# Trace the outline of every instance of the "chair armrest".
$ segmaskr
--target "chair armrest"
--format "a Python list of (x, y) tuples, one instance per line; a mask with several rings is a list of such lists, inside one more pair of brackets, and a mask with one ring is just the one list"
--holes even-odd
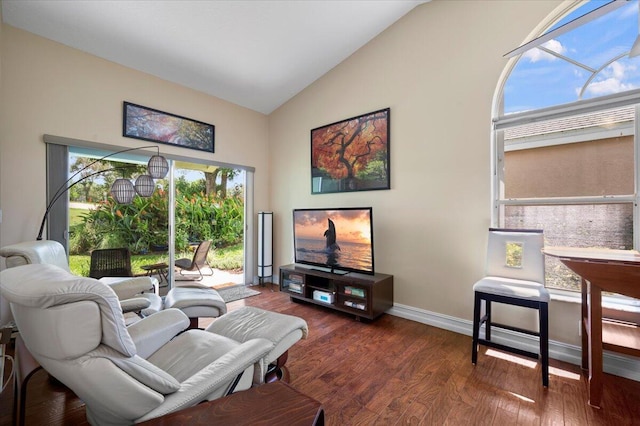
[(135, 421), (140, 422), (165, 415), (194, 405), (207, 399), (208, 395), (220, 388), (227, 388), (240, 373), (255, 364), (273, 348), (273, 344), (266, 339), (256, 338), (248, 341), (236, 347), (189, 378), (181, 383), (181, 388), (176, 392), (165, 396), (165, 402)]
[(100, 281), (111, 287), (114, 291), (120, 300), (130, 299), (141, 293), (152, 291), (154, 287), (152, 279), (149, 277), (105, 277), (100, 279)]
[(51, 240), (41, 240), (39, 241), (28, 241), (7, 246), (0, 248), (0, 256), (5, 257), (7, 268), (29, 264), (53, 264), (69, 272), (69, 267), (66, 252), (64, 248), (59, 242)]
[(168, 309), (155, 313), (131, 325), (127, 329), (136, 347), (139, 356), (146, 359), (178, 334), (188, 328), (190, 323), (189, 318), (181, 311), (177, 309)]
[(123, 313), (134, 312), (139, 312), (147, 308), (151, 305), (151, 301), (148, 299), (140, 297), (136, 297), (131, 299), (121, 300), (120, 303)]

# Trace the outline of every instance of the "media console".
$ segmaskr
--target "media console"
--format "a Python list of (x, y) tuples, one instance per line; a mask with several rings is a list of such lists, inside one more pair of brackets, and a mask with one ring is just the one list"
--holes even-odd
[(287, 292), (292, 300), (297, 301), (301, 300), (355, 315), (357, 319), (364, 318), (373, 320), (393, 306), (393, 275), (378, 273), (371, 275), (350, 272), (344, 275), (335, 274), (315, 269), (311, 269), (293, 265), (280, 266), (280, 291)]

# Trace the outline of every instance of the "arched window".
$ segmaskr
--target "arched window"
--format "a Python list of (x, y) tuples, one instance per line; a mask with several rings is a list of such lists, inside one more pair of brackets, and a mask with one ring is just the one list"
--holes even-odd
[[(547, 245), (628, 249), (638, 248), (638, 155), (637, 127), (640, 99), (640, 40), (638, 29), (638, 0), (607, 4), (597, 1), (584, 2), (554, 18), (540, 38), (517, 52), (509, 64), (510, 72), (505, 73), (494, 114), (494, 144), (493, 221), (496, 225), (514, 228), (544, 228)], [(579, 290), (580, 280), (559, 262), (547, 259), (547, 285), (558, 289)]]

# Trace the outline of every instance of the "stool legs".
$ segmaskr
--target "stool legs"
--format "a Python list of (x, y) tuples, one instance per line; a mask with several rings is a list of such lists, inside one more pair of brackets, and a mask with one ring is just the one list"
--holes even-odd
[(475, 292), (474, 303), (473, 329), (472, 340), (472, 364), (476, 365), (477, 361), (478, 348), (479, 330), (480, 326), (481, 306), (481, 300), (480, 296)]
[[(549, 340), (548, 303), (517, 300), (503, 296), (489, 295), (485, 293), (474, 292), (474, 306), (472, 340), (472, 364), (477, 364), (478, 352), (478, 347), (480, 344), (524, 356), (530, 357), (541, 361), (541, 371), (543, 384), (544, 388), (549, 386)], [(539, 353), (535, 353), (508, 346), (491, 341), (491, 302), (490, 298), (497, 302), (534, 309), (538, 310), (539, 320), (539, 332), (535, 332), (516, 327), (495, 323), (493, 326), (531, 335), (539, 338)], [(483, 322), (485, 325), (485, 339), (480, 339), (480, 329)], [(482, 316), (481, 310), (483, 299), (485, 303), (485, 315)]]
[(548, 326), (548, 303), (541, 303), (539, 311), (539, 323), (540, 345), (540, 351), (542, 366), (542, 378), (544, 387), (549, 387), (549, 361)]
[[(485, 337), (486, 341), (491, 339), (491, 315), (492, 305), (490, 300), (486, 299), (485, 300), (485, 315), (484, 319), (485, 327)], [(483, 321), (483, 319), (481, 319), (481, 324)]]

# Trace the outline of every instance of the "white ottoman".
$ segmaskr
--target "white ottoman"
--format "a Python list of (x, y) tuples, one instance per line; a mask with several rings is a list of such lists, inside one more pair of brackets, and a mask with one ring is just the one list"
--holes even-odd
[(170, 290), (165, 297), (164, 308), (175, 308), (179, 309), (189, 317), (191, 322), (190, 328), (198, 328), (198, 317), (208, 317), (215, 318), (225, 314), (227, 311), (226, 303), (215, 289), (209, 288), (187, 287), (177, 287)]
[(273, 347), (261, 362), (260, 368), (255, 369), (254, 384), (279, 380), (289, 381), (289, 371), (283, 366), (286, 362), (289, 348), (298, 341), (307, 337), (308, 333), (308, 326), (304, 319), (289, 315), (268, 311), (253, 307), (242, 307), (216, 319), (206, 330), (213, 333), (227, 337), (242, 343), (254, 338), (262, 338), (273, 342)]

